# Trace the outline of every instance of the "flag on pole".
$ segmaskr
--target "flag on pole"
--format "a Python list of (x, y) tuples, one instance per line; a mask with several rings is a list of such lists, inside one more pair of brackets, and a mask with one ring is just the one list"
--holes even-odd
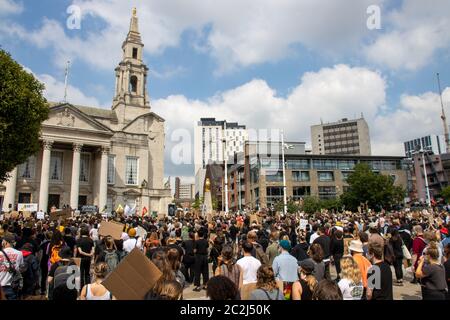
[(144, 206), (142, 210), (142, 217), (146, 215), (148, 211), (146, 207)]

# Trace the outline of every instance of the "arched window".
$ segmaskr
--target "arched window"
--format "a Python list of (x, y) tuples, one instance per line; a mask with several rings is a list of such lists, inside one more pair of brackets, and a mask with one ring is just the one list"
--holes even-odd
[(131, 75), (130, 82), (130, 91), (134, 93), (138, 92), (137, 91), (137, 77), (133, 75), (132, 77)]

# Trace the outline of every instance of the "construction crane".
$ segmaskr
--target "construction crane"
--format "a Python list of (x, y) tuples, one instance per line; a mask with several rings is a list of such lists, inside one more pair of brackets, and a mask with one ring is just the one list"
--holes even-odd
[(438, 87), (440, 97), (441, 107), (441, 118), (443, 123), (444, 129), (445, 140), (446, 146), (446, 153), (450, 153), (450, 141), (449, 132), (447, 124), (446, 119), (442, 97), (442, 93), (441, 89), (439, 73), (437, 73), (437, 77)]

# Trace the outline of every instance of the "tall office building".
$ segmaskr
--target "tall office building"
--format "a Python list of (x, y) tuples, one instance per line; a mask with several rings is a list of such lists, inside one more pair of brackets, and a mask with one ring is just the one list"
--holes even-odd
[(404, 146), (405, 152), (406, 157), (411, 158), (413, 157), (413, 153), (418, 150), (422, 150), (426, 151), (431, 152), (436, 155), (439, 155), (446, 152), (446, 148), (444, 135), (429, 135), (422, 137), (418, 138), (404, 142)]
[(344, 118), (341, 120), (336, 122), (311, 126), (312, 153), (318, 155), (325, 155), (329, 154), (340, 155), (360, 155), (367, 156), (371, 155), (371, 147), (369, 129), (368, 125), (364, 118), (351, 120)]
[[(248, 139), (248, 133), (246, 127), (235, 122), (226, 122), (223, 120), (219, 121), (214, 118), (201, 118), (196, 125), (194, 133), (194, 150), (195, 172), (195, 192), (201, 196), (203, 193), (203, 184), (206, 172), (206, 166), (211, 162), (216, 163), (220, 163), (224, 161), (224, 153), (227, 158), (233, 157), (235, 153), (243, 152), (245, 143)], [(226, 136), (226, 151), (223, 141)]]

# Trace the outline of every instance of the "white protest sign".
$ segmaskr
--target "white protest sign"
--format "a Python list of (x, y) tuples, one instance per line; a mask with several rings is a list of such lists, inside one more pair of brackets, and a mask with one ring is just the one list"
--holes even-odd
[(147, 233), (145, 229), (140, 226), (139, 225), (136, 229), (136, 234), (137, 236), (142, 238), (145, 239), (147, 235)]
[(37, 219), (42, 220), (46, 219), (45, 218), (45, 216), (44, 212), (40, 211), (38, 211), (36, 215)]
[(300, 229), (302, 230), (306, 230), (306, 227), (308, 223), (308, 220), (304, 219), (300, 219)]
[(26, 211), (33, 212), (38, 211), (38, 204), (34, 203), (18, 203), (18, 211)]

